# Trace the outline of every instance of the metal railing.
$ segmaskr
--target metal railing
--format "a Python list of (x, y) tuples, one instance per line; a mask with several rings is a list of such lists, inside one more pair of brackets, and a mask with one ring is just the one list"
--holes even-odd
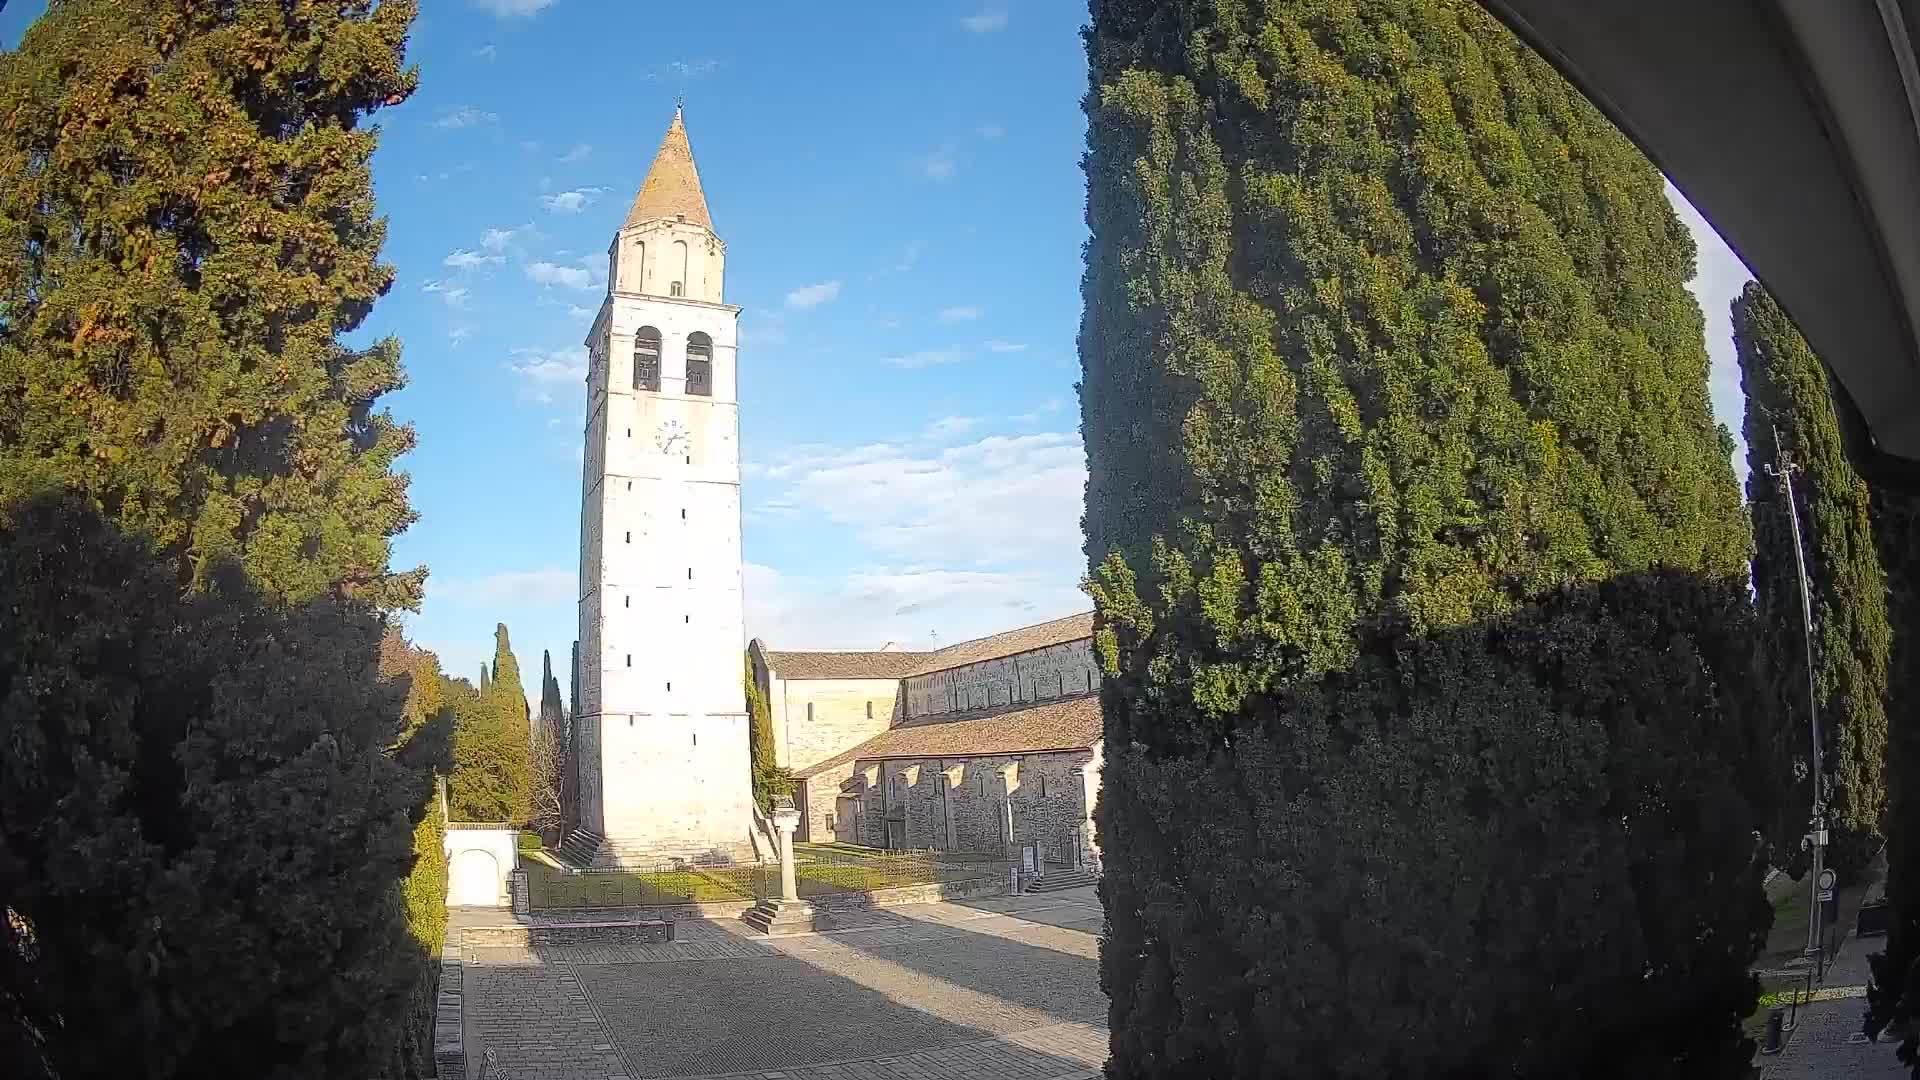
[[(717, 902), (751, 902), (780, 895), (780, 867), (777, 862), (716, 866), (670, 861), (640, 867), (570, 872), (531, 860), (524, 860), (530, 906), (536, 909), (602, 909), (669, 906)], [(1011, 862), (999, 853), (924, 850), (895, 851), (838, 845), (795, 845), (796, 892), (804, 899), (918, 885), (1005, 880)]]

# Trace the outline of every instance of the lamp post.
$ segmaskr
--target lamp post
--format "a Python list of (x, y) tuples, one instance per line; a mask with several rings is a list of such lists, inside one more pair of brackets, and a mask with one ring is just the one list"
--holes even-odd
[(1824, 868), (1824, 849), (1828, 840), (1824, 801), (1823, 743), (1820, 728), (1810, 590), (1792, 477), (1801, 467), (1793, 462), (1788, 451), (1780, 445), (1778, 430), (1774, 427), (1777, 464), (1766, 464), (1766, 472), (1781, 482), (1789, 516), (1799, 586), (1805, 647), (1811, 743), (1812, 808), (1809, 829), (1801, 845), (1811, 853), (1809, 936), (1806, 951), (1816, 974), (1823, 977), (1824, 938), (1822, 924), (1823, 892), (1831, 893), (1833, 878)]

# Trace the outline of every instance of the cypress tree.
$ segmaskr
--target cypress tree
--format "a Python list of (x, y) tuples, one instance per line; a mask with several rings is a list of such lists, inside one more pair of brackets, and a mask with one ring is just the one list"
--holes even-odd
[(491, 667), (482, 666), (483, 687), (472, 701), (456, 702), (454, 728), (454, 766), (450, 786), (455, 815), (469, 821), (527, 823), (532, 809), (532, 745), (527, 702), (505, 624), (496, 624), (496, 652)]
[(0, 67), (0, 401), (0, 506), (46, 486), (82, 490), (109, 514), (178, 556), (182, 580), (199, 586), (219, 560), (236, 558), (265, 593), (294, 603), (336, 589), (386, 608), (416, 607), (426, 570), (389, 574), (390, 540), (415, 519), (395, 460), (413, 446), (413, 432), (376, 404), (403, 383), (398, 342), (388, 337), (359, 348), (344, 343), (395, 279), (380, 257), (386, 224), (375, 216), (369, 168), (379, 131), (363, 122), (376, 109), (405, 100), (418, 81), (403, 52), (416, 0), (352, 0), (337, 4), (193, 4), (178, 0), (66, 0), (51, 5)]
[(1876, 544), (1885, 574), (1892, 639), (1888, 663), (1887, 834), (1886, 898), (1891, 912), (1884, 952), (1873, 956), (1866, 1031), (1876, 1032), (1890, 1024), (1893, 1037), (1899, 1040), (1899, 1057), (1920, 1077), (1920, 498), (1881, 489), (1872, 490), (1871, 511)]
[(771, 730), (770, 706), (758, 686), (749, 652), (745, 663), (744, 684), (749, 720), (751, 778), (755, 800), (763, 811), (771, 811), (775, 797), (791, 794), (792, 783), (785, 770), (777, 765), (776, 749)]
[(1750, 282), (1731, 306), (1732, 320), (1746, 401), (1745, 431), (1749, 466), (1748, 495), (1756, 544), (1752, 578), (1780, 682), (1775, 692), (1786, 707), (1790, 737), (1804, 747), (1808, 740), (1806, 646), (1799, 577), (1782, 483), (1768, 471), (1783, 449), (1801, 469), (1793, 479), (1813, 604), (1815, 685), (1824, 741), (1834, 867), (1848, 880), (1857, 878), (1880, 841), (1887, 734), (1886, 695), (1891, 634), (1886, 601), (1886, 581), (1874, 543), (1869, 489), (1848, 463), (1825, 371), (1790, 320), (1760, 284)]
[(382, 620), (361, 602), (324, 596), (294, 607), (255, 592), (240, 566), (212, 567), (203, 590), (183, 595), (171, 563), (74, 495), (31, 499), (0, 518), (0, 647), (0, 865), (0, 1038), (9, 1078), (256, 1076), (281, 1080), (403, 1075), (425, 960), (423, 946), (409, 935), (402, 884), (415, 860), (415, 833), (427, 811), (434, 762), (417, 760), (397, 687), (379, 677)]
[(1089, 31), (1089, 188), (1081, 394), (1089, 473), (1085, 524), (1101, 660), (1107, 760), (1097, 817), (1109, 927), (1100, 955), (1114, 1041), (1108, 1076), (1737, 1075), (1750, 1049), (1737, 1025), (1756, 999), (1746, 965), (1767, 925), (1752, 830), (1776, 824), (1782, 722), (1763, 692), (1743, 579), (1752, 542), (1731, 469), (1732, 437), (1711, 418), (1702, 314), (1686, 288), (1696, 253), (1657, 172), (1568, 85), (1468, 0), (1226, 3), (1094, 0)]

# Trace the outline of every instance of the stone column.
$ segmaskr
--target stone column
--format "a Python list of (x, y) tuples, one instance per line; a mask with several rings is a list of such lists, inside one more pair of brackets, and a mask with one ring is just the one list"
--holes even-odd
[(799, 816), (798, 811), (789, 806), (780, 806), (775, 809), (772, 815), (773, 821), (778, 837), (780, 852), (780, 899), (790, 902), (798, 901), (793, 843)]

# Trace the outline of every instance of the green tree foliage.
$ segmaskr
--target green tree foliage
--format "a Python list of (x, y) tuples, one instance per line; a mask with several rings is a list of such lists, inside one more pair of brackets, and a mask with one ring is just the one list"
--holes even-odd
[(1920, 1078), (1920, 498), (1877, 489), (1872, 492), (1871, 510), (1876, 542), (1886, 576), (1892, 639), (1888, 669), (1888, 715), (1887, 898), (1891, 910), (1885, 952), (1873, 956), (1866, 1029), (1872, 1033), (1890, 1025), (1901, 1058)]
[(775, 798), (790, 795), (794, 786), (788, 771), (777, 765), (776, 749), (771, 729), (770, 707), (755, 678), (750, 652), (745, 659), (744, 685), (749, 719), (751, 781), (755, 800), (763, 812), (771, 811)]
[(1886, 694), (1891, 633), (1886, 602), (1886, 580), (1874, 542), (1869, 491), (1847, 460), (1826, 373), (1787, 315), (1758, 283), (1749, 283), (1732, 305), (1732, 320), (1746, 401), (1745, 435), (1749, 466), (1748, 494), (1756, 543), (1753, 580), (1780, 684), (1774, 692), (1787, 707), (1790, 735), (1804, 747), (1808, 740), (1806, 646), (1798, 572), (1782, 483), (1767, 471), (1782, 448), (1802, 470), (1793, 477), (1813, 605), (1815, 674), (1829, 784), (1834, 866), (1849, 879), (1857, 878), (1880, 841), (1881, 816), (1885, 808)]
[[(434, 1075), (433, 1038), (439, 970), (438, 961), (444, 942), (447, 918), (448, 865), (444, 843), (445, 820), (436, 790), (428, 792), (426, 811), (413, 830), (414, 863), (402, 886), (405, 919), (420, 959), (408, 1002), (396, 1060), (387, 1075), (410, 1078)], [(380, 645), (379, 673), (405, 692), (401, 715), (404, 741), (433, 759), (435, 772), (443, 773), (449, 768), (452, 715), (447, 682), (436, 654), (408, 643), (396, 625), (389, 625)]]
[(358, 349), (342, 343), (391, 285), (395, 271), (379, 259), (386, 225), (375, 216), (369, 169), (378, 131), (361, 123), (375, 109), (405, 100), (418, 79), (403, 57), (416, 0), (222, 4), (166, 0), (62, 0), (31, 26), (17, 51), (0, 58), (0, 401), (0, 505), (50, 485), (82, 490), (110, 515), (180, 555), (181, 577), (201, 587), (217, 561), (236, 558), (266, 595), (297, 602), (337, 588), (384, 608), (416, 606), (426, 570), (389, 574), (390, 540), (415, 518), (394, 461), (413, 445), (413, 432), (375, 404), (403, 383), (398, 342), (387, 338)]
[(435, 763), (412, 752), (398, 687), (377, 677), (383, 623), (364, 603), (323, 596), (290, 608), (257, 593), (238, 564), (209, 568), (200, 591), (183, 595), (171, 561), (103, 519), (83, 498), (42, 496), (11, 510), (0, 531), (0, 657), (0, 887), (0, 1042), (27, 1055), (9, 1060), (9, 1077), (392, 1076), (422, 958), (405, 922), (402, 889)]
[(568, 764), (564, 751), (567, 741), (567, 718), (563, 708), (557, 679), (553, 674), (550, 653), (543, 650), (542, 695), (538, 721), (532, 732), (530, 809), (528, 823), (550, 842), (557, 841), (563, 827), (566, 793), (565, 774)]
[(450, 782), (451, 810), (457, 820), (524, 824), (530, 816), (532, 788), (532, 747), (528, 706), (505, 624), (496, 624), (496, 653), (491, 667), (482, 665), (483, 688), (472, 696), (454, 695), (453, 771)]
[(1574, 91), (1468, 0), (1221, 3), (1094, 0), (1088, 39), (1091, 77), (1082, 405), (1089, 473), (1086, 522), (1109, 754), (1098, 815), (1109, 931), (1101, 955), (1115, 1044), (1109, 1076), (1733, 1075), (1745, 1061), (1738, 1021), (1755, 999), (1745, 966), (1768, 922), (1752, 830), (1776, 825), (1783, 722), (1760, 694), (1744, 581), (1752, 541), (1731, 466), (1732, 439), (1710, 416), (1702, 314), (1686, 289), (1695, 253), (1654, 169)]

